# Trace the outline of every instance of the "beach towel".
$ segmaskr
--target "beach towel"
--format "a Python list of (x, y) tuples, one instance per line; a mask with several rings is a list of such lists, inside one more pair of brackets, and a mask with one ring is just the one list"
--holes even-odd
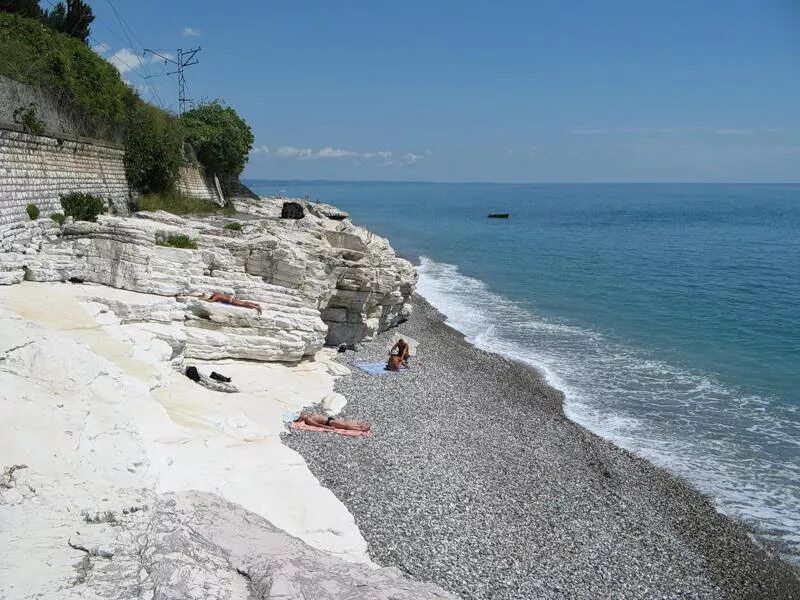
[(369, 431), (348, 430), (340, 429), (327, 429), (322, 427), (310, 425), (304, 422), (299, 422), (295, 421), (290, 425), (291, 429), (300, 430), (335, 433), (337, 434), (354, 437), (369, 436)]
[(401, 373), (406, 371), (409, 369), (402, 368), (398, 371), (385, 370), (386, 362), (380, 362), (370, 363), (364, 362), (358, 363), (358, 362), (354, 365), (363, 371), (373, 375), (383, 375), (395, 373)]

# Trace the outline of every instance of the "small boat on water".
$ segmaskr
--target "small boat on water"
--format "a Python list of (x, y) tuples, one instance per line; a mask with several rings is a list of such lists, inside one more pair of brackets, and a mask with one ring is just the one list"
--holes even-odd
[(490, 213), (489, 215), (488, 213), (488, 218), (493, 218), (508, 219), (509, 217), (509, 213)]

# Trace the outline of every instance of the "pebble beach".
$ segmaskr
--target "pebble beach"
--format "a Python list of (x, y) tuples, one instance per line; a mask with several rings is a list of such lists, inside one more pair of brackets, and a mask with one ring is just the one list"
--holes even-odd
[(336, 390), (349, 400), (341, 416), (371, 421), (372, 436), (354, 439), (330, 434), (294, 432), (283, 435), (285, 443), (302, 454), (316, 477), (347, 506), (368, 544), (371, 559), (384, 566), (394, 566), (415, 579), (435, 583), (465, 598), (525, 599), (536, 598), (800, 598), (800, 580), (796, 571), (770, 551), (756, 544), (746, 526), (718, 513), (709, 500), (680, 480), (568, 420), (562, 412), (562, 396), (529, 367), (477, 349), (444, 322), (444, 316), (420, 297), (415, 295), (413, 316), (396, 330), (421, 344), (408, 372), (373, 376), (354, 367), (356, 362), (385, 360), (394, 332), (385, 332), (357, 349), (338, 356), (353, 372), (337, 381)]

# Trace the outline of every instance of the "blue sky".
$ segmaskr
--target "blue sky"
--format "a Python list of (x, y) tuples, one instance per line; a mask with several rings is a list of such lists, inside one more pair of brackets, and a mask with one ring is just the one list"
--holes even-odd
[(162, 49), (201, 46), (200, 64), (186, 70), (190, 96), (196, 100), (220, 98), (237, 109), (252, 126), (257, 142), (244, 175), (255, 178), (302, 179), (595, 182), (602, 181), (800, 181), (800, 3), (795, 0), (635, 0), (576, 0), (483, 2), (459, 1), (241, 0), (226, 2), (199, 0), (111, 0), (134, 35), (126, 36), (108, 0), (89, 0), (97, 16), (92, 35), (147, 100), (152, 98), (151, 82), (165, 105), (176, 109), (177, 84), (167, 76), (144, 80), (145, 73), (164, 73), (161, 64), (138, 60), (141, 45)]

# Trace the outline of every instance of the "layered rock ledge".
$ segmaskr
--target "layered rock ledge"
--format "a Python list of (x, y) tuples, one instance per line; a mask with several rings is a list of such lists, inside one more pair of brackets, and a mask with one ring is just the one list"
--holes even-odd
[[(416, 282), (416, 272), (408, 262), (396, 256), (388, 241), (349, 221), (346, 214), (330, 206), (297, 201), (303, 218), (280, 218), (283, 201), (238, 199), (236, 217), (183, 218), (164, 212), (140, 212), (131, 217), (99, 216), (96, 222), (68, 222), (60, 228), (47, 219), (0, 231), (0, 283), (70, 281), (92, 282), (126, 290), (179, 298), (187, 319), (186, 356), (201, 358), (238, 358), (267, 361), (296, 361), (317, 352), (323, 345), (354, 344), (392, 326), (406, 318), (411, 310), (408, 301)], [(196, 301), (192, 297), (217, 291), (261, 304), (262, 315)], [(177, 236), (186, 236), (197, 249), (178, 248), (167, 245)], [(235, 221), (241, 224), (241, 231), (225, 229), (225, 225)]]

